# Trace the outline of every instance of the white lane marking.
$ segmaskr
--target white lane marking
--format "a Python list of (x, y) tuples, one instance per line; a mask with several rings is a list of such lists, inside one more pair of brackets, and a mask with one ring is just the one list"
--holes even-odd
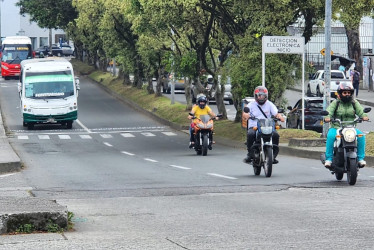
[(100, 134), (101, 137), (106, 139), (111, 138), (112, 138), (112, 135), (108, 134)]
[(46, 140), (50, 139), (49, 135), (38, 135), (38, 138), (42, 140)]
[(192, 168), (185, 167), (174, 165), (170, 165), (170, 166), (175, 168), (187, 170), (191, 169)]
[(159, 161), (151, 159), (147, 158), (145, 158), (143, 159), (150, 162), (154, 162), (155, 163)]
[(168, 136), (176, 136), (176, 134), (172, 132), (161, 132), (164, 134)]
[(79, 136), (83, 139), (91, 139), (93, 138), (89, 135), (81, 135)]
[(85, 125), (84, 127), (83, 123), (81, 123), (77, 118), (76, 122), (85, 130), (89, 133), (92, 133), (90, 129), (88, 129)]
[(149, 137), (156, 136), (154, 134), (149, 132), (144, 132), (146, 133), (140, 133), (143, 135)]
[(0, 175), (0, 178), (7, 177), (14, 175), (16, 174), (14, 173), (10, 173), (12, 174), (8, 174)]
[(106, 142), (104, 142), (105, 145), (109, 147), (112, 147), (112, 145)]
[(68, 135), (58, 135), (59, 138), (65, 140), (71, 139), (72, 138)]
[(233, 179), (233, 180), (238, 178), (223, 175), (212, 173), (206, 173), (209, 175), (217, 177), (229, 179)]
[(121, 136), (126, 137), (135, 137), (133, 134), (129, 133), (121, 133)]
[(30, 138), (27, 136), (18, 136), (18, 139), (23, 140), (27, 140)]
[(134, 154), (129, 152), (123, 151), (121, 153), (132, 156), (136, 155)]

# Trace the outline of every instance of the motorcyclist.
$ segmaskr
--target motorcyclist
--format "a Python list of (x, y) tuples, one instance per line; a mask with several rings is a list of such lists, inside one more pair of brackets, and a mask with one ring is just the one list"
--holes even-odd
[[(251, 117), (261, 119), (269, 118), (274, 116), (284, 123), (284, 117), (279, 113), (277, 108), (272, 102), (268, 100), (268, 91), (266, 87), (262, 86), (257, 86), (254, 91), (254, 95), (255, 101), (250, 103), (248, 106), (249, 110), (249, 113), (243, 113), (244, 119), (248, 119), (247, 139), (247, 150), (248, 152), (246, 158), (243, 160), (247, 163), (250, 163), (253, 158), (253, 153), (251, 149), (252, 146), (255, 141), (256, 137), (256, 131), (252, 128), (258, 125), (256, 119), (249, 119)], [(279, 135), (275, 130), (272, 137), (273, 144), (277, 146), (273, 150), (274, 155), (273, 164), (277, 164), (279, 160), (276, 160), (279, 150)]]
[[(368, 120), (368, 116), (363, 112), (363, 108), (359, 102), (353, 98), (354, 89), (351, 82), (341, 82), (338, 87), (337, 91), (338, 95), (338, 99), (333, 101), (326, 109), (330, 113), (324, 118), (325, 122), (330, 122), (332, 118), (337, 118), (343, 121), (353, 121), (355, 119), (356, 115), (366, 121)], [(326, 155), (325, 168), (331, 168), (332, 161), (333, 157), (333, 151), (337, 128), (339, 128), (339, 124), (335, 123), (331, 123), (327, 135), (326, 148), (325, 157)], [(366, 165), (366, 161), (364, 160), (365, 154), (365, 136), (357, 137), (357, 158), (359, 167), (363, 167)], [(356, 128), (357, 135), (364, 134)]]
[[(207, 100), (208, 101), (206, 96), (202, 94), (200, 94), (197, 99), (197, 105), (193, 106), (193, 107), (190, 113), (194, 115), (196, 118), (200, 118), (201, 115), (209, 115), (217, 120), (218, 120), (218, 118), (207, 104)], [(194, 144), (194, 128), (196, 123), (195, 120), (191, 123), (189, 130), (190, 134), (190, 139), (189, 148), (193, 148)], [(210, 140), (210, 145), (208, 145), (208, 149), (213, 149), (211, 145), (213, 141), (213, 138), (209, 138)], [(187, 118), (191, 120), (194, 117), (190, 114)]]

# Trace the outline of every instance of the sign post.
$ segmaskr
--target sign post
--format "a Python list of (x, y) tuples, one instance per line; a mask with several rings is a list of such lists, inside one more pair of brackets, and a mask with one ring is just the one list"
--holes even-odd
[(302, 129), (304, 129), (304, 98), (305, 64), (305, 37), (281, 36), (263, 36), (262, 41), (262, 86), (265, 86), (265, 53), (290, 54), (302, 54)]

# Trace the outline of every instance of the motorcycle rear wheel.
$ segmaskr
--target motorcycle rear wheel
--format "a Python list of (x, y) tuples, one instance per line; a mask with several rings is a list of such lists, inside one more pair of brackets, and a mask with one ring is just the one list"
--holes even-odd
[(347, 169), (347, 180), (350, 185), (355, 185), (355, 184), (357, 180), (358, 171), (357, 170), (357, 163), (356, 159), (349, 159), (349, 169)]
[(256, 176), (261, 174), (261, 167), (259, 166), (253, 166), (254, 173)]
[(272, 173), (273, 154), (273, 151), (271, 147), (267, 147), (263, 150), (265, 150), (264, 168), (265, 176), (267, 177), (271, 177)]
[(336, 179), (340, 181), (340, 179), (341, 181), (344, 175), (344, 173), (342, 172), (335, 172), (335, 175)]

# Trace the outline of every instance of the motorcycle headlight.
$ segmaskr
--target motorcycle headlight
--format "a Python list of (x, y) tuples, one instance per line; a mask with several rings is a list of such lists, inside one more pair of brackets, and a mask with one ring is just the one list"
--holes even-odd
[(352, 129), (343, 129), (342, 133), (343, 133), (344, 140), (347, 142), (353, 142), (356, 138), (356, 130), (351, 128)]
[(198, 124), (199, 129), (200, 128), (204, 128), (205, 127), (204, 124), (200, 124), (202, 123)]
[(261, 127), (261, 130), (262, 134), (271, 134), (273, 129), (273, 127), (268, 126), (266, 127)]

